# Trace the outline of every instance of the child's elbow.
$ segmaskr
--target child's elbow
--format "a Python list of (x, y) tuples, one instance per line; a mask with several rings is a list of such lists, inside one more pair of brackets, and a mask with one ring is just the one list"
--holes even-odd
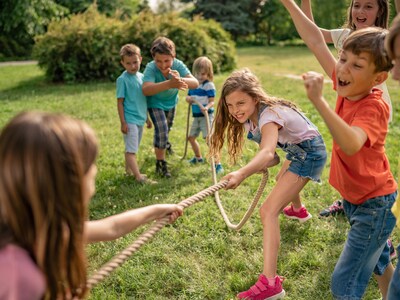
[(352, 156), (359, 152), (362, 146), (356, 145), (350, 145), (352, 146), (343, 147), (342, 150), (347, 156)]

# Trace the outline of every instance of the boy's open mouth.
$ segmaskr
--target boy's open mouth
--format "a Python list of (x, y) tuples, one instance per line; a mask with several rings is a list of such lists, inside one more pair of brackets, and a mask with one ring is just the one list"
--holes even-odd
[(338, 85), (341, 86), (347, 86), (347, 85), (351, 83), (348, 81), (343, 80), (339, 79), (338, 80)]

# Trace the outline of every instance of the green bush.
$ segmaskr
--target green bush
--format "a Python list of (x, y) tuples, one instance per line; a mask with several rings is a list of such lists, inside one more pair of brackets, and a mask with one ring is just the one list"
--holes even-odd
[(143, 12), (124, 22), (116, 19), (106, 17), (98, 12), (95, 7), (91, 7), (87, 12), (51, 24), (47, 33), (37, 38), (33, 53), (39, 61), (39, 65), (46, 70), (47, 77), (52, 81), (79, 82), (100, 79), (115, 80), (122, 70), (119, 61), (119, 50), (122, 45), (128, 43), (133, 43), (141, 47), (143, 59), (142, 67), (152, 60), (149, 50), (154, 39), (159, 36), (166, 36), (175, 42), (177, 51), (177, 58), (182, 60), (190, 69), (193, 61), (199, 56), (206, 55), (214, 62), (215, 73), (232, 70), (236, 65), (234, 44), (228, 35), (218, 23), (212, 21), (196, 20), (192, 22), (179, 17), (175, 14), (155, 15), (150, 12)]
[(34, 56), (37, 57), (40, 66), (46, 70), (47, 77), (53, 81), (72, 82), (81, 82), (99, 79), (108, 79), (113, 80), (116, 75), (116, 71), (119, 67), (119, 62), (115, 55), (119, 52), (123, 23), (118, 20), (106, 17), (98, 12), (95, 7), (91, 7), (85, 13), (72, 16), (70, 19), (64, 19), (59, 22), (54, 22), (50, 24), (47, 33), (36, 38), (36, 43), (34, 47)]

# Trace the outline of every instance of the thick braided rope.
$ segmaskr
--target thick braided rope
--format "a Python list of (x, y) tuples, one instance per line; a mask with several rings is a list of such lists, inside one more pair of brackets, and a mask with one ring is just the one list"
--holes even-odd
[[(135, 252), (144, 244), (148, 241), (159, 231), (166, 225), (169, 223), (169, 215), (156, 222), (145, 232), (138, 237), (136, 241), (126, 248), (104, 265), (94, 274), (87, 280), (87, 287), (90, 289), (95, 285), (101, 281), (122, 264)], [(210, 195), (215, 193), (218, 190), (225, 187), (227, 185), (228, 181), (225, 180), (206, 189), (182, 201), (178, 204), (184, 208), (186, 208)]]
[[(251, 216), (265, 188), (269, 176), (268, 169), (264, 169), (263, 176), (255, 196), (252, 202), (244, 215), (238, 224), (233, 224), (229, 219), (225, 211), (219, 196), (219, 192), (217, 191), (214, 193), (215, 201), (226, 224), (229, 228), (234, 230), (239, 231)], [(213, 183), (215, 184), (217, 183), (217, 179), (215, 167), (215, 161), (213, 157), (211, 159), (211, 166)], [(207, 131), (209, 135), (211, 131), (208, 113), (206, 110), (204, 113), (206, 120)], [(194, 99), (193, 100), (196, 104), (201, 107), (201, 103)]]

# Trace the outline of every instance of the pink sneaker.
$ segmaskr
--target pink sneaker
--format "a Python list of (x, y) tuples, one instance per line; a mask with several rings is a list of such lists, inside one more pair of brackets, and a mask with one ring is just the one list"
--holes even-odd
[(294, 211), (293, 206), (294, 205), (290, 205), (290, 206), (284, 208), (283, 210), (283, 214), (288, 218), (292, 219), (296, 219), (301, 223), (302, 223), (312, 218), (312, 216), (307, 210), (304, 206), (297, 212)]
[(282, 287), (283, 278), (279, 276), (275, 276), (275, 286), (268, 285), (268, 281), (266, 277), (262, 274), (260, 274), (258, 281), (248, 290), (240, 293), (236, 296), (240, 299), (253, 300), (276, 300), (281, 299), (285, 296), (285, 292)]

